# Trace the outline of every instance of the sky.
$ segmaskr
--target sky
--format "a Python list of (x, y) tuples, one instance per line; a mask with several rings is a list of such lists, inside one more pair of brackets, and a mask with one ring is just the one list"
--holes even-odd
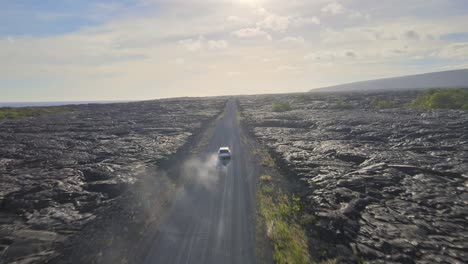
[(468, 68), (468, 0), (392, 0), (386, 1), (364, 0), (136, 0), (113, 1), (105, 0), (16, 0), (0, 2), (0, 102), (46, 101), (140, 100), (186, 96), (211, 96), (215, 95), (302, 92), (314, 88), (356, 81), (437, 71)]

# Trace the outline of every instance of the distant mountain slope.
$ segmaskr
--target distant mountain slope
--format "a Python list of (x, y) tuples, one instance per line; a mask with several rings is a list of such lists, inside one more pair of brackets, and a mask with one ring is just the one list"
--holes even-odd
[(381, 79), (356, 82), (309, 90), (312, 92), (329, 92), (352, 91), (368, 91), (373, 90), (377, 91), (384, 90), (412, 89), (435, 88), (468, 88), (468, 69), (464, 69), (460, 70), (455, 70), (429, 73)]

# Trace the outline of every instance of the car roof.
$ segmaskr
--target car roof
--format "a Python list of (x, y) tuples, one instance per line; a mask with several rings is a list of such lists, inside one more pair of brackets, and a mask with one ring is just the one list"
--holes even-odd
[(229, 150), (229, 148), (227, 147), (220, 147), (219, 150)]

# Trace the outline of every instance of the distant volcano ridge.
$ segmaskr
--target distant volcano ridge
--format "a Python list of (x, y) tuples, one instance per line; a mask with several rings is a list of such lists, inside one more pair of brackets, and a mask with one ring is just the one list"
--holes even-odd
[(310, 90), (310, 92), (334, 92), (357, 91), (373, 91), (396, 90), (423, 89), (432, 88), (468, 88), (468, 69), (462, 69), (458, 70), (454, 70), (428, 73), (396, 77), (362, 81), (324, 87)]

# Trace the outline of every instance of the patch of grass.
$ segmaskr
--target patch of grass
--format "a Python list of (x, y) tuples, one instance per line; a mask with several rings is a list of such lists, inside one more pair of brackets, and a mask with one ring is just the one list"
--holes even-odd
[(312, 95), (306, 94), (302, 94), (298, 96), (297, 95), (296, 100), (298, 102), (307, 102), (312, 100)]
[(224, 110), (221, 114), (220, 113), (216, 119), (219, 120), (223, 119), (225, 115), (225, 114)]
[(358, 257), (358, 264), (366, 264), (366, 262), (364, 258), (362, 257)]
[(259, 188), (261, 188), (263, 193), (267, 194), (271, 194), (275, 191), (274, 190), (273, 186), (269, 185), (264, 185)]
[(269, 182), (272, 181), (272, 177), (268, 175), (262, 175), (261, 177), (260, 175), (260, 180), (265, 182)]
[(392, 101), (380, 98), (375, 98), (371, 100), (371, 105), (375, 107), (375, 108), (384, 109), (394, 108), (396, 107), (396, 103)]
[(75, 110), (73, 107), (64, 106), (60, 107), (20, 107), (16, 108), (10, 107), (4, 107), (0, 108), (0, 119), (16, 119), (28, 117), (32, 117), (59, 113), (72, 111)]
[(300, 211), (299, 198), (294, 195), (290, 197), (277, 188), (269, 175), (264, 175), (260, 177), (260, 187), (257, 192), (257, 198), (260, 218), (266, 230), (266, 234), (273, 246), (273, 259), (277, 264), (290, 263), (311, 263), (307, 245), (307, 239), (304, 231), (296, 221), (297, 216), (296, 213)]
[(417, 98), (409, 104), (409, 108), (430, 109), (455, 109), (468, 110), (468, 89), (456, 88), (451, 89), (434, 89), (426, 91), (423, 93), (419, 94)]
[(337, 264), (338, 262), (338, 260), (336, 259), (330, 259), (328, 260), (321, 261), (317, 264)]
[(254, 156), (255, 156), (258, 158), (259, 162), (262, 166), (270, 168), (274, 168), (276, 167), (276, 163), (275, 161), (268, 152), (259, 150), (258, 149), (254, 149), (252, 152)]
[(236, 116), (236, 120), (238, 125), (240, 125), (242, 123), (243, 119), (243, 117), (240, 111), (237, 111)]
[(306, 213), (301, 216), (299, 221), (301, 225), (312, 225), (316, 223), (317, 221), (317, 220), (316, 216), (311, 214)]
[[(261, 175), (258, 180), (256, 195), (257, 199), (256, 232), (259, 238), (257, 241), (257, 252), (258, 256), (262, 256), (264, 246), (262, 241), (270, 242), (273, 252), (272, 256), (274, 262), (280, 264), (312, 264), (309, 254), (307, 238), (306, 233), (300, 223), (302, 211), (300, 198), (294, 195), (291, 195), (283, 189), (283, 180), (270, 175)], [(260, 162), (265, 167), (272, 169), (276, 169), (276, 164), (274, 160), (268, 152), (260, 148), (253, 148), (252, 153)]]
[(269, 155), (262, 155), (261, 158), (260, 163), (262, 166), (271, 167), (275, 167), (276, 164), (273, 158)]
[(291, 111), (292, 109), (289, 103), (289, 102), (284, 101), (286, 102), (278, 102), (273, 104), (272, 109), (275, 112), (282, 112)]
[(335, 103), (336, 104), (331, 107), (334, 109), (341, 109), (343, 110), (348, 109), (352, 109), (355, 107), (351, 104), (343, 101), (339, 101)]
[(300, 198), (296, 196), (293, 194), (291, 198), (292, 202), (292, 210), (295, 212), (299, 212), (301, 210), (300, 203)]

